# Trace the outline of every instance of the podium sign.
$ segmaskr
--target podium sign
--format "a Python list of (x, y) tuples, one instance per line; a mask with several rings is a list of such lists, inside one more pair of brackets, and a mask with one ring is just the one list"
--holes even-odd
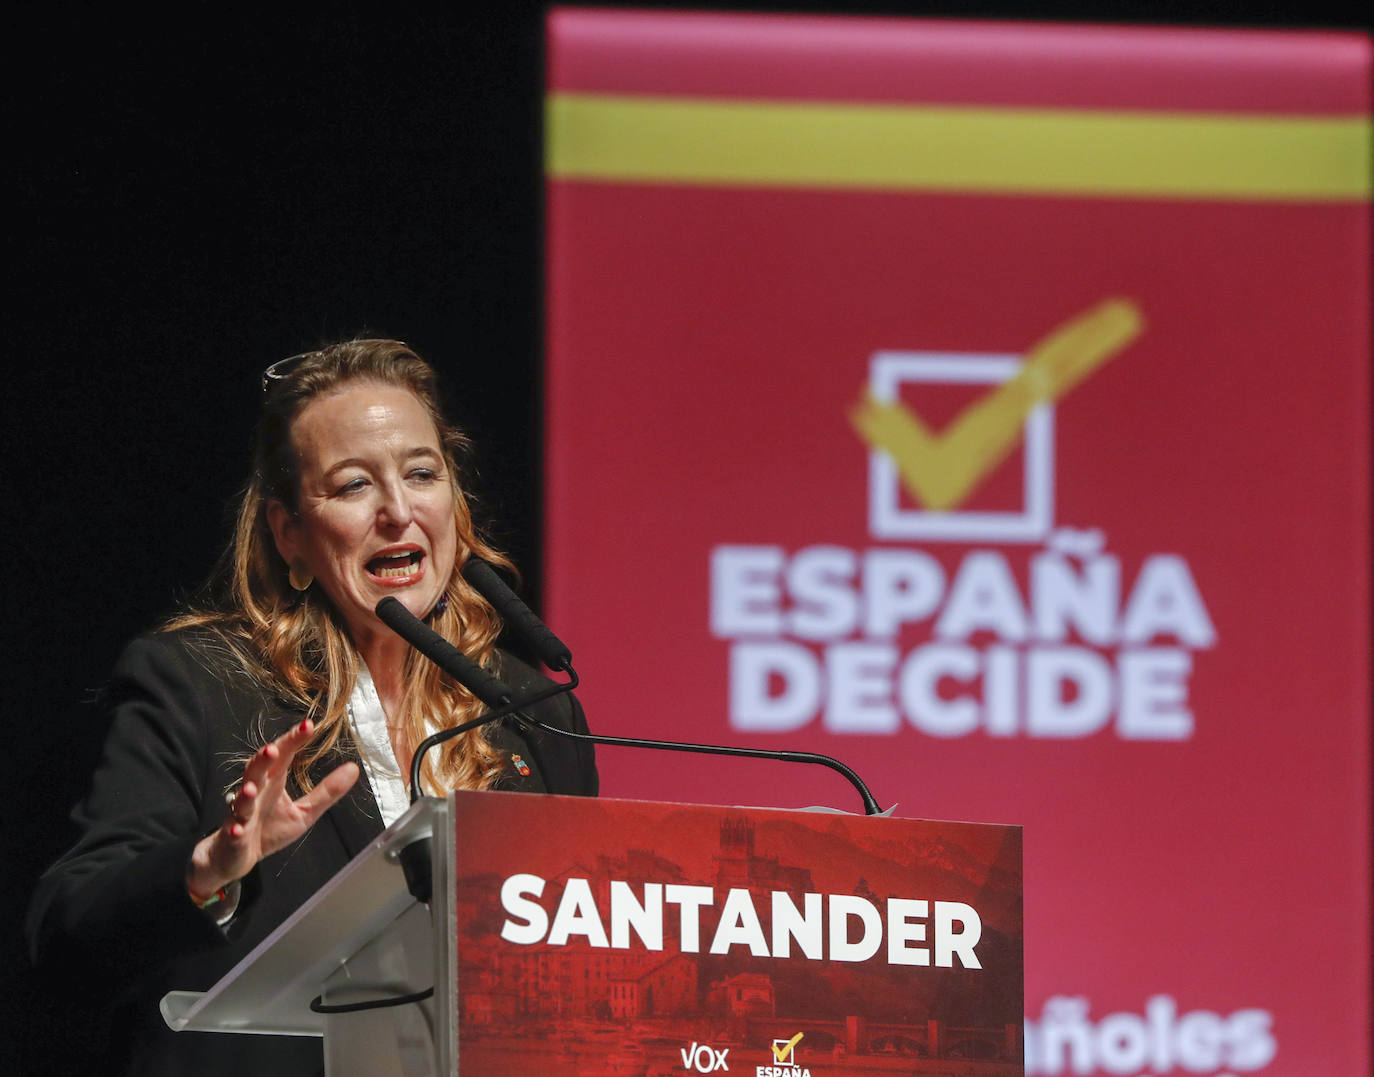
[(1017, 827), (865, 817), (826, 813), (482, 793), (455, 793), (450, 902), (456, 918), (458, 1071), (527, 1074), (724, 1072), (793, 1077), (886, 1072), (926, 1059), (958, 1059), (960, 1074), (1021, 1074), (1023, 974), (1021, 830)]
[[(207, 993), (172, 992), (161, 1003), (169, 1027), (186, 1030), (321, 1036), (329, 1076), (408, 1077), (459, 1073), (635, 1075), (720, 1072), (772, 1077), (904, 1072), (939, 1062), (964, 1077), (1021, 1075), (1023, 983), (1021, 828), (748, 808), (728, 808), (486, 792), (458, 792), (416, 804)], [(397, 854), (416, 840), (430, 842), (434, 889), (428, 910), (408, 896)], [(322, 1016), (308, 1006), (314, 994), (337, 1005), (408, 994), (431, 982), (435, 995), (421, 1004)]]

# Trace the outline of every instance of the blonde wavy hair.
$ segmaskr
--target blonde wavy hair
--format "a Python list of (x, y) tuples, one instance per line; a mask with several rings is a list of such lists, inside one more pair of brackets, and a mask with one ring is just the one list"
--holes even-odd
[[(220, 597), (215, 608), (192, 609), (168, 622), (166, 629), (205, 628), (229, 647), (238, 663), (268, 690), (315, 721), (315, 736), (293, 762), (292, 775), (302, 790), (311, 788), (310, 769), (317, 761), (340, 750), (349, 741), (348, 704), (359, 670), (359, 655), (342, 618), (318, 584), (297, 592), (289, 583), (288, 568), (277, 551), (267, 517), (268, 504), (278, 500), (294, 515), (298, 506), (299, 474), (291, 439), (291, 424), (310, 401), (356, 382), (375, 382), (407, 389), (425, 406), (438, 435), (452, 492), (458, 548), (454, 568), (439, 607), (427, 618), (432, 627), (484, 667), (492, 668), (501, 624), (494, 610), (463, 578), (459, 569), (471, 555), (511, 569), (510, 561), (480, 538), (459, 480), (457, 462), (468, 450), (467, 438), (441, 414), (434, 370), (403, 342), (384, 339), (357, 339), (333, 344), (270, 368), (256, 434), (253, 469), (239, 505), (233, 539), (218, 572)], [(404, 694), (396, 720), (411, 753), (426, 735), (428, 721), (444, 729), (478, 716), (483, 706), (465, 689), (412, 650), (406, 658)], [(428, 792), (489, 787), (505, 763), (478, 728), (449, 740), (426, 755), (421, 782)]]

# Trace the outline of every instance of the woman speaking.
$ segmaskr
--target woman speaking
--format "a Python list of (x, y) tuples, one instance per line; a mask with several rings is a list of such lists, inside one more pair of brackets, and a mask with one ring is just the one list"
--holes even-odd
[[(278, 362), (266, 370), (253, 466), (214, 600), (127, 647), (103, 696), (111, 724), (90, 792), (74, 812), (80, 839), (40, 880), (27, 925), (36, 961), (69, 962), (78, 983), (109, 996), (113, 1019), (112, 1071), (142, 1074), (306, 1074), (323, 1072), (320, 1040), (171, 1032), (162, 1025), (157, 1002), (168, 989), (206, 990), (409, 806), (406, 776), (414, 749), (428, 734), (478, 716), (483, 706), (375, 618), (375, 605), (388, 595), (523, 694), (535, 690), (537, 673), (494, 647), (501, 624), (458, 570), (470, 556), (508, 564), (476, 534), (455, 466), (464, 438), (440, 413), (432, 368), (398, 340), (354, 340)], [(426, 793), (487, 788), (596, 795), (597, 775), (590, 745), (560, 738), (537, 739), (497, 723), (451, 738), (426, 757), (421, 775)], [(576, 700), (564, 695), (534, 708), (540, 720), (582, 733), (586, 723)]]

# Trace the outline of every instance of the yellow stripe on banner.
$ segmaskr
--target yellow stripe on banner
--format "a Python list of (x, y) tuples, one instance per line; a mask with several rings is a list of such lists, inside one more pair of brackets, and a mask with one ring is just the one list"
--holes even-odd
[(1235, 114), (868, 105), (554, 93), (547, 100), (546, 168), (552, 178), (627, 183), (679, 183), (745, 187), (845, 188), (925, 191), (1297, 201), (1367, 200), (1371, 194), (1371, 117), (1314, 117)]

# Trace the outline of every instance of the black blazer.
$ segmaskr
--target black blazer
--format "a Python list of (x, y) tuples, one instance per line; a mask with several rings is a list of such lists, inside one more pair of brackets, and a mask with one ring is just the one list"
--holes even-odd
[[(322, 1074), (321, 1041), (307, 1038), (169, 1032), (159, 1015), (158, 1001), (169, 989), (206, 990), (384, 829), (365, 771), (348, 795), (295, 844), (267, 858), (244, 880), (240, 908), (226, 931), (190, 903), (185, 890), (185, 869), (195, 843), (221, 825), (227, 811), (223, 795), (242, 775), (243, 758), (302, 718), (262, 691), (207, 634), (184, 630), (139, 637), (124, 651), (105, 696), (111, 722), (90, 793), (72, 812), (81, 837), (41, 878), (30, 905), (28, 927), (31, 952), (40, 966), (56, 964), (90, 995), (109, 999), (113, 1040), (106, 1073), (229, 1075)], [(497, 788), (594, 796), (599, 786), (591, 745), (560, 738), (520, 734), (498, 724), (487, 735), (509, 760)], [(584, 713), (572, 696), (560, 696), (534, 708), (541, 721), (585, 733)], [(518, 691), (533, 690), (541, 675), (503, 652), (500, 673)], [(342, 754), (319, 764), (319, 774), (356, 755)], [(509, 761), (514, 753), (529, 765), (526, 776)]]

